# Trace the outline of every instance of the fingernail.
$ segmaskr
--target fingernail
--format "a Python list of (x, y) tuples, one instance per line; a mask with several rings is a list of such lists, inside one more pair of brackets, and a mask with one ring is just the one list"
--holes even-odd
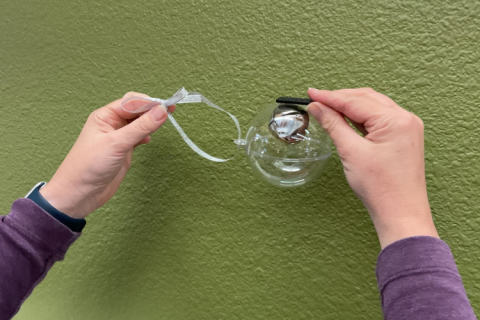
[(158, 105), (151, 109), (150, 113), (153, 120), (157, 122), (162, 121), (167, 115), (167, 111), (165, 106), (163, 105)]
[(310, 87), (309, 87), (307, 91), (307, 94), (310, 95), (310, 91), (314, 90), (318, 90), (318, 89)]
[(128, 92), (122, 97), (125, 98), (136, 96), (147, 96), (148, 98), (148, 95), (143, 94), (131, 91)]
[(126, 101), (126, 100), (122, 102), (122, 106), (125, 111), (136, 112), (142, 112), (150, 110), (152, 105), (158, 105), (159, 103), (146, 98), (140, 97), (136, 97), (136, 98)]

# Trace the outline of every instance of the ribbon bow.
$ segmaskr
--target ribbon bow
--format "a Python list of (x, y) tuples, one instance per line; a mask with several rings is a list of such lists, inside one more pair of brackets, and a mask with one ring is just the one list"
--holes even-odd
[[(126, 111), (132, 113), (142, 113), (147, 111), (158, 105), (163, 105), (167, 108), (170, 106), (177, 104), (192, 103), (204, 103), (211, 107), (228, 114), (235, 124), (238, 132), (238, 140), (241, 140), (241, 129), (238, 121), (235, 116), (234, 116), (225, 110), (219, 107), (197, 92), (188, 92), (185, 88), (181, 88), (171, 97), (165, 100), (164, 99), (145, 97), (130, 97), (122, 102), (122, 108)], [(202, 150), (196, 145), (193, 142), (186, 134), (174, 118), (170, 112), (168, 112), (168, 118), (179, 133), (187, 145), (194, 151), (201, 156), (209, 160), (216, 162), (225, 162), (234, 158), (236, 154), (228, 159), (223, 159), (211, 156)], [(132, 101), (137, 101), (142, 100), (147, 102), (146, 104), (134, 111), (125, 109), (125, 105)], [(237, 151), (239, 146), (237, 143)]]

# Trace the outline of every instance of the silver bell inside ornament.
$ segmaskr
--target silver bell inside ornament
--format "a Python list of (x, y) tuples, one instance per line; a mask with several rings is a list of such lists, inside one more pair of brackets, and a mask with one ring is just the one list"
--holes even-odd
[(245, 151), (250, 164), (254, 172), (263, 179), (278, 187), (286, 188), (304, 185), (320, 176), (331, 154), (331, 141), (329, 136), (316, 121), (309, 122), (309, 114), (303, 107), (310, 103), (309, 99), (283, 97), (276, 100), (277, 104), (267, 108), (253, 120), (245, 140)]
[(307, 112), (296, 105), (286, 104), (280, 104), (274, 109), (272, 118), (269, 124), (269, 127), (273, 135), (287, 143), (293, 144), (294, 143), (298, 143), (304, 140), (304, 136), (309, 124), (309, 116)]

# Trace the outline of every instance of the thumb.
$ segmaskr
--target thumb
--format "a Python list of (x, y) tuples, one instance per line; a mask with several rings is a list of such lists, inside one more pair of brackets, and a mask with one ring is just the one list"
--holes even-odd
[(342, 150), (350, 149), (355, 145), (359, 143), (359, 139), (362, 139), (348, 123), (342, 114), (326, 106), (319, 102), (311, 102), (307, 108), (307, 109), (312, 115), (321, 125), (331, 137), (341, 156), (342, 154)]
[(161, 127), (162, 124), (166, 121), (167, 117), (167, 112), (165, 106), (159, 105), (154, 107), (148, 112), (144, 114), (132, 122), (120, 129), (116, 131), (118, 141), (128, 149), (132, 148)]

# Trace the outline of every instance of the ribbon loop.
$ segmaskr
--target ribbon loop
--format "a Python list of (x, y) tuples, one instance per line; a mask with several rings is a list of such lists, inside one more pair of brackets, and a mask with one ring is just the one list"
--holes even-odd
[[(164, 99), (145, 97), (132, 97), (127, 99), (122, 102), (122, 109), (130, 113), (142, 113), (147, 111), (156, 106), (161, 104), (168, 108), (168, 107), (176, 104), (197, 103), (204, 103), (211, 107), (227, 114), (228, 114), (233, 121), (238, 131), (238, 140), (241, 140), (241, 129), (237, 118), (230, 113), (216, 105), (199, 93), (195, 92), (188, 92), (185, 88), (181, 88), (171, 97), (165, 100)], [(231, 158), (225, 159), (214, 157), (200, 149), (186, 134), (170, 112), (168, 112), (168, 118), (179, 133), (187, 145), (194, 151), (201, 156), (211, 161), (218, 162), (225, 162), (234, 158), (238, 152), (239, 145), (237, 145), (237, 152)], [(146, 104), (135, 110), (127, 110), (126, 106), (129, 102), (143, 100), (147, 102)]]

